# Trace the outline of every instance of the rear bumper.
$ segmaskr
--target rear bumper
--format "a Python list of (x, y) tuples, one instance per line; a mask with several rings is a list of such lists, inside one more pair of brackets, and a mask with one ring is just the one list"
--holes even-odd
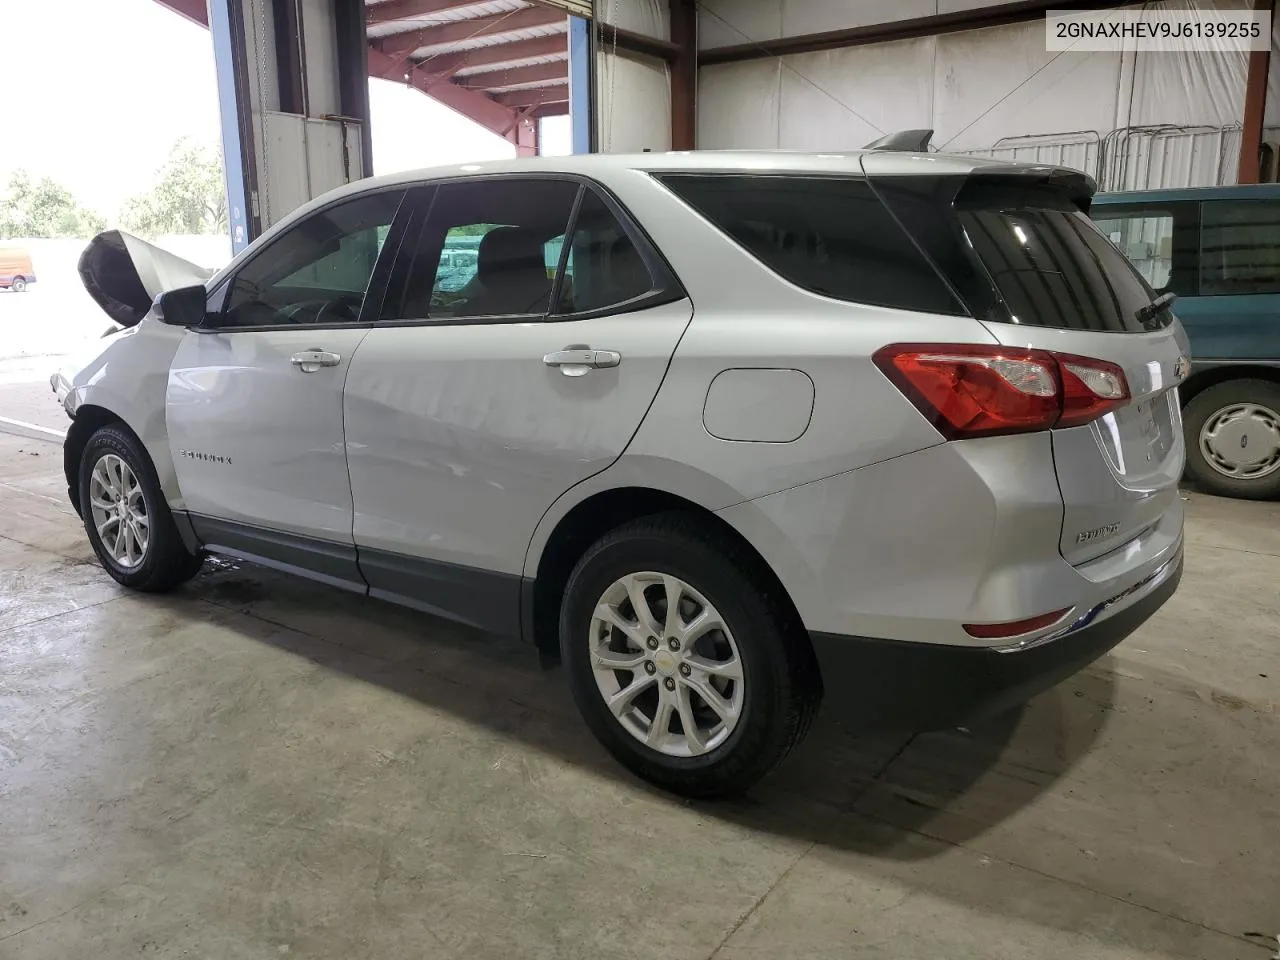
[(1109, 651), (1146, 621), (1175, 591), (1182, 575), (1183, 557), (1181, 550), (1136, 590), (1132, 590), (1099, 605), (1057, 637), (1008, 653), (996, 649), (860, 638), (819, 633), (810, 634), (826, 691), (823, 713), (858, 729), (919, 731), (951, 727), (1002, 712), (1060, 683)]

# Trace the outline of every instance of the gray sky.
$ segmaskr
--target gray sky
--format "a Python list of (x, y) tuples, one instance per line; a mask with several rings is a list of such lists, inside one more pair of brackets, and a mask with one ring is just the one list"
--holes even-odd
[[(49, 175), (70, 187), (82, 201), (113, 220), (125, 198), (148, 188), (174, 141), (182, 136), (217, 145), (219, 120), (211, 37), (207, 31), (150, 0), (0, 0), (0, 14), (5, 22), (22, 24), (21, 40), (7, 30), (0, 38), (0, 89), (7, 91), (10, 104), (21, 103), (23, 120), (0, 123), (0, 177), (7, 181), (10, 170), (23, 167), (36, 176)], [(511, 145), (415, 90), (375, 79), (370, 86), (376, 172), (383, 173), (442, 163), (513, 156)], [(568, 124), (557, 124), (555, 133), (547, 129), (549, 150), (563, 146)], [(10, 15), (20, 6), (21, 17)]]

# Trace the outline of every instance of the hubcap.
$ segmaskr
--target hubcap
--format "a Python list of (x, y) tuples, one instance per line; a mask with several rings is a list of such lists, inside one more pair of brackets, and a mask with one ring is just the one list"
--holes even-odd
[(1280, 414), (1265, 406), (1254, 403), (1239, 403), (1223, 407), (1207, 418), (1200, 432), (1199, 442), (1201, 453), (1206, 461), (1216, 472), (1234, 479), (1260, 479), (1280, 469)]
[[(595, 680), (605, 702), (622, 727), (637, 740), (670, 757), (698, 756), (715, 749), (729, 737), (742, 715), (745, 695), (743, 667), (736, 642), (717, 610), (695, 588), (676, 577), (654, 572), (637, 572), (616, 581), (601, 595), (590, 624), (590, 652)], [(655, 637), (664, 637), (665, 644), (650, 643)]]
[(135, 568), (145, 560), (149, 539), (149, 517), (139, 481), (127, 463), (116, 454), (106, 454), (97, 461), (91, 473), (89, 493), (92, 518), (104, 548), (118, 565), (125, 568)]

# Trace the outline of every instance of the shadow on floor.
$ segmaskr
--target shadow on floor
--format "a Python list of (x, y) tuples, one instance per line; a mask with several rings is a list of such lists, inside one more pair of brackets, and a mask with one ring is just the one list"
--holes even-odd
[[(964, 797), (967, 816), (948, 819), (947, 842), (961, 843), (992, 828), (1034, 800), (1088, 752), (1105, 725), (1114, 689), (1113, 676), (1106, 659), (1017, 710), (966, 729), (917, 735), (854, 735), (820, 715), (806, 740), (780, 769), (741, 800), (698, 803), (699, 811), (769, 833), (840, 846), (883, 858), (913, 859), (936, 854), (938, 847), (898, 842), (900, 831), (921, 832)], [(181, 594), (153, 602), (188, 609), (193, 596), (285, 629), (252, 631), (258, 638), (331, 669), (440, 709), (608, 778), (631, 778), (596, 743), (575, 710), (561, 670), (542, 671), (532, 650), (519, 642), (485, 635), (429, 616), (247, 565), (216, 561)], [(832, 822), (851, 811), (896, 828), (832, 831)]]

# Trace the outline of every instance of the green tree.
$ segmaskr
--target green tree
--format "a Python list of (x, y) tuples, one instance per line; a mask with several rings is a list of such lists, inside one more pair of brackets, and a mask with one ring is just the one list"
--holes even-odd
[(184, 137), (174, 145), (166, 162), (157, 172), (157, 182), (149, 192), (134, 197), (127, 201), (121, 215), (121, 221), (125, 228), (136, 233), (152, 236), (163, 234), (213, 234), (227, 232), (228, 225), (224, 175), (220, 152), (210, 146), (194, 143)]
[(105, 229), (105, 223), (101, 216), (83, 207), (67, 187), (47, 177), (35, 182), (27, 172), (19, 170), (12, 174), (5, 194), (0, 197), (0, 236), (43, 238), (89, 237)]

